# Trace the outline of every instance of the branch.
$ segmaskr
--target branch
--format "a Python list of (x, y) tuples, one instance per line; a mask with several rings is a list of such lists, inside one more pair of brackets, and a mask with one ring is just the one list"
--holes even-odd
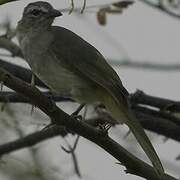
[(6, 35), (2, 35), (1, 37), (0, 35), (0, 48), (4, 49), (8, 51), (12, 54), (13, 57), (18, 57), (23, 58), (23, 54), (22, 54), (21, 50), (18, 45), (14, 43), (11, 39), (7, 38)]
[[(158, 115), (158, 112), (151, 110), (147, 108), (140, 107), (136, 107), (135, 109), (134, 107), (134, 111), (137, 117), (137, 118), (140, 122), (143, 127), (144, 128), (153, 132), (157, 133), (157, 134), (165, 136), (165, 137), (170, 138), (179, 142), (180, 142), (180, 126), (173, 122), (169, 119)], [(178, 120), (180, 119), (176, 118), (177, 121), (180, 121)], [(173, 115), (172, 118), (175, 118)]]
[[(159, 178), (156, 173), (154, 169), (149, 165), (134, 156), (113, 140), (107, 135), (106, 135), (101, 131), (92, 127), (84, 122), (78, 121), (57, 107), (52, 101), (42, 94), (39, 90), (34, 87), (29, 86), (28, 84), (10, 74), (6, 71), (0, 68), (0, 81), (4, 83), (8, 87), (16, 91), (24, 96), (29, 98), (35, 105), (51, 118), (52, 123), (62, 126), (64, 126), (73, 132), (74, 132), (93, 142), (102, 148), (118, 160), (124, 165), (126, 166), (128, 173), (135, 174), (139, 176), (143, 177), (147, 179), (154, 179), (158, 180)], [(163, 178), (163, 180), (175, 180), (175, 178), (166, 174)]]
[[(31, 103), (29, 99), (28, 98), (21, 95), (15, 92), (0, 92), (0, 103), (9, 103), (7, 102), (12, 103)], [(75, 101), (70, 98), (70, 95), (66, 94), (67, 95), (63, 94), (64, 95), (57, 94), (53, 94), (50, 92), (43, 92), (44, 96), (45, 96), (51, 99), (56, 102), (62, 102), (69, 101), (73, 102)]]
[[(25, 148), (30, 147), (34, 145), (50, 138), (58, 136), (60, 133), (61, 135), (61, 130), (59, 126), (54, 126), (54, 127), (46, 129), (47, 130), (36, 132), (34, 133), (26, 136), (26, 137), (7, 143), (0, 146), (0, 155), (1, 157), (4, 155), (16, 150), (19, 150)], [(104, 142), (108, 139), (107, 143), (108, 147), (104, 148), (101, 146), (105, 146), (103, 145), (100, 146), (104, 149), (106, 149), (107, 152), (112, 150), (109, 151), (110, 145), (111, 147), (116, 149), (113, 150), (116, 155), (112, 155), (115, 157), (119, 157), (115, 159), (121, 159), (122, 163), (124, 161), (126, 167), (127, 162), (125, 161), (131, 161), (127, 164), (129, 164), (131, 165), (127, 166), (131, 168), (132, 169), (128, 169), (127, 173), (130, 173), (138, 175), (139, 173), (139, 171), (143, 171), (143, 170), (150, 171), (149, 174), (152, 173), (154, 174), (152, 175), (147, 175), (145, 176), (149, 176), (150, 179), (154, 179), (158, 180), (154, 172), (153, 168), (152, 168), (141, 160), (140, 161), (119, 145), (115, 142), (113, 140), (107, 137), (103, 137), (104, 141), (103, 139)], [(168, 175), (166, 175), (164, 180), (176, 180), (176, 179)], [(131, 164), (129, 163), (137, 163), (136, 160), (138, 160), (138, 166), (135, 165), (137, 164)], [(135, 172), (137, 168), (138, 172), (135, 173)], [(141, 170), (141, 167), (142, 168), (144, 169)], [(142, 166), (145, 165), (145, 167)], [(112, 151), (111, 154), (113, 153)]]
[[(32, 74), (31, 70), (27, 69), (17, 65), (4, 61), (0, 59), (0, 67), (6, 70), (15, 76), (29, 83), (31, 82)], [(47, 86), (40, 80), (36, 77), (35, 78), (35, 85), (38, 85), (40, 87), (47, 88)]]
[(64, 136), (65, 134), (64, 128), (62, 128), (58, 126), (54, 126), (54, 127), (48, 129), (33, 133), (24, 137), (2, 145), (0, 145), (0, 157), (2, 157), (4, 155), (17, 150), (25, 148), (30, 147), (42, 141), (52, 138), (56, 136)]
[(143, 92), (139, 90), (137, 92), (131, 95), (131, 99), (132, 103), (137, 104), (147, 105), (150, 106), (158, 108), (162, 111), (173, 112), (180, 112), (180, 101), (175, 101), (163, 98), (156, 97), (148, 95)]

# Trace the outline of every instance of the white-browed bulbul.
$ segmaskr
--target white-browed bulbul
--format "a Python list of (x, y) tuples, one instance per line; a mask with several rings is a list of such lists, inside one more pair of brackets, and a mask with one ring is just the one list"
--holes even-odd
[(26, 6), (24, 10), (22, 19), (18, 22), (17, 31), (17, 35), (20, 45), (22, 51), (26, 60), (30, 66), (34, 74), (42, 80), (49, 88), (58, 93), (66, 91), (71, 92), (73, 99), (78, 102), (81, 103), (89, 104), (97, 102), (101, 102), (119, 123), (124, 123), (128, 126), (151, 161), (157, 172), (160, 176), (164, 174), (164, 169), (151, 143), (140, 124), (132, 113), (128, 100), (128, 91), (124, 88), (120, 79), (111, 66), (107, 63), (105, 59), (95, 47), (94, 47), (77, 35), (69, 30), (62, 27), (54, 26), (52, 24), (55, 18), (62, 15), (61, 12), (53, 8), (49, 3), (41, 1), (31, 3)]

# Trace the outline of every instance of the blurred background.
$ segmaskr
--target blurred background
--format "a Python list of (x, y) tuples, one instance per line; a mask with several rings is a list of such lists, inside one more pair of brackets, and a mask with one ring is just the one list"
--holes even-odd
[[(104, 4), (110, 4), (117, 1), (105, 0), (87, 0), (87, 7), (82, 15), (77, 8), (82, 8), (83, 0), (74, 0), (75, 8), (74, 12), (70, 14), (65, 10), (71, 7), (71, 0), (48, 0), (56, 8), (62, 10), (63, 16), (56, 19), (54, 24), (68, 28), (82, 37), (98, 49), (107, 59), (112, 65), (121, 78), (124, 85), (130, 92), (134, 92), (138, 89), (143, 90), (145, 93), (174, 100), (179, 100), (180, 93), (180, 87), (179, 82), (180, 74), (177, 69), (164, 71), (151, 68), (134, 68), (127, 65), (122, 65), (124, 61), (128, 62), (160, 64), (172, 64), (179, 63), (180, 53), (180, 42), (179, 38), (180, 26), (180, 18), (178, 18), (180, 10), (169, 6), (168, 1), (164, 0), (163, 2), (169, 13), (165, 13), (156, 6), (160, 1), (157, 0), (147, 1), (153, 4), (149, 5), (140, 0), (118, 14), (107, 14), (107, 21), (106, 25), (101, 26), (97, 20), (97, 11), (100, 6)], [(0, 179), (5, 180), (64, 180), (74, 180), (79, 179), (72, 162), (72, 156), (63, 151), (61, 146), (66, 147), (70, 144), (73, 145), (76, 137), (69, 135), (64, 138), (58, 137), (54, 138), (39, 144), (29, 149), (21, 150), (10, 154), (3, 157), (0, 162)], [(135, 180), (140, 180), (141, 178), (129, 174), (125, 174), (123, 166), (116, 164), (116, 160), (97, 146), (83, 138), (80, 138), (76, 151), (76, 155), (82, 180), (107, 180), (112, 179)], [(4, 143), (40, 129), (49, 122), (49, 119), (36, 108), (31, 116), (31, 105), (25, 104), (6, 104), (4, 110), (0, 112), (0, 144)], [(147, 132), (163, 164), (167, 172), (180, 178), (180, 162), (174, 159), (180, 154), (180, 147), (178, 143), (174, 141), (153, 133)], [(21, 18), (24, 7), (30, 2), (35, 2), (32, 0), (20, 0), (0, 6), (0, 34), (5, 33), (4, 24), (10, 22), (12, 28), (16, 27), (17, 21)], [(148, 160), (134, 139), (134, 137), (130, 135), (124, 138), (129, 130), (123, 126), (118, 126), (110, 130), (110, 136), (130, 151), (143, 159)], [(4, 50), (0, 50), (0, 57), (6, 60), (20, 65), (24, 67), (29, 67), (22, 59), (5, 56), (8, 52)], [(78, 105), (74, 103), (59, 103), (58, 105), (67, 112), (71, 113)], [(89, 116), (93, 115), (93, 111), (91, 108), (87, 111)], [(175, 4), (180, 6), (180, 1), (173, 1)], [(175, 16), (170, 15), (172, 12)], [(95, 8), (87, 8), (91, 6)], [(18, 40), (14, 39), (15, 43)]]

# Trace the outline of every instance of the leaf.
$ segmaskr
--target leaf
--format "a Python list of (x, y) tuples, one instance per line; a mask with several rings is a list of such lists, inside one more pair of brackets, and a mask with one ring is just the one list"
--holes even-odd
[(100, 25), (106, 25), (107, 21), (106, 12), (102, 9), (100, 9), (97, 13), (97, 19)]
[(104, 7), (99, 9), (97, 13), (97, 19), (100, 25), (106, 25), (107, 21), (107, 14), (120, 14), (122, 13), (124, 8), (126, 8), (130, 5), (134, 3), (134, 1), (126, 0), (128, 1), (123, 0), (125, 1), (121, 1), (113, 3)]

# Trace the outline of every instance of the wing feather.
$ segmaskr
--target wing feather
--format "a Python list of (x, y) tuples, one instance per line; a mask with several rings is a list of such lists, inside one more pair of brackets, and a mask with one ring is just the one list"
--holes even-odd
[(54, 50), (56, 55), (58, 59), (65, 68), (67, 68), (76, 74), (80, 77), (87, 78), (85, 79), (90, 80), (95, 83), (98, 84), (105, 89), (116, 99), (117, 99), (117, 102), (121, 101), (121, 103), (127, 104), (127, 99), (128, 93), (126, 89), (124, 88), (120, 79), (117, 74), (110, 65), (106, 62), (105, 58), (101, 55), (99, 51), (87, 42), (80, 37), (76, 35), (72, 32), (71, 31), (61, 27), (52, 26), (52, 30), (55, 35), (55, 38), (51, 45), (54, 48), (49, 48)]

